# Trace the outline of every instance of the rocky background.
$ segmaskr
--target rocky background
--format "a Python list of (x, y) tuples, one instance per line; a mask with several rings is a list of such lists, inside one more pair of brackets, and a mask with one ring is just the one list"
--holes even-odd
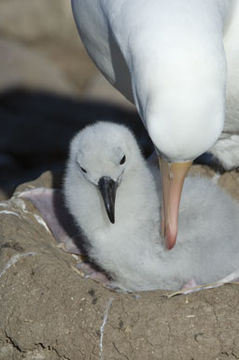
[[(39, 186), (50, 187), (60, 187), (69, 142), (74, 133), (87, 124), (97, 120), (123, 121), (133, 128), (144, 154), (150, 154), (152, 147), (132, 106), (105, 82), (89, 59), (78, 36), (71, 13), (70, 0), (0, 0), (0, 200), (0, 293), (0, 360), (104, 360), (179, 360), (232, 360), (239, 359), (239, 284), (229, 284), (220, 288), (203, 291), (191, 295), (170, 297), (165, 291), (146, 292), (138, 295), (125, 295), (112, 292), (91, 280), (82, 278), (76, 268), (76, 257), (65, 253), (58, 247), (52, 235), (45, 226), (39, 213), (30, 202), (19, 197), (19, 193), (25, 189)], [(199, 172), (203, 175), (210, 176), (239, 200), (238, 174), (234, 171), (219, 176), (208, 168), (194, 167), (192, 173)], [(15, 187), (27, 181), (28, 183), (20, 186), (12, 197)], [(33, 182), (46, 170), (51, 170)]]
[[(70, 0), (0, 0), (0, 119), (1, 123), (0, 144), (0, 198), (8, 198), (12, 193), (15, 187), (22, 182), (39, 176), (41, 172), (50, 169), (61, 174), (71, 137), (81, 128), (92, 121), (105, 120), (124, 121), (141, 134), (144, 130), (140, 122), (130, 120), (137, 120), (137, 116), (128, 102), (104, 80), (88, 57), (78, 35), (73, 19)], [(150, 146), (148, 139), (143, 137), (144, 146)]]

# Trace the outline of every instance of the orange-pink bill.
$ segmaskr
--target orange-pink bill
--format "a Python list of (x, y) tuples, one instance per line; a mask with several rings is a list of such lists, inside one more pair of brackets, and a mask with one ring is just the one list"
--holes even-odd
[(168, 163), (165, 159), (159, 158), (160, 168), (162, 183), (162, 191), (163, 195), (161, 201), (161, 234), (165, 239), (167, 248), (172, 249), (176, 242), (178, 227), (178, 217), (181, 194), (185, 178), (190, 167), (191, 167), (192, 163), (191, 161), (186, 162), (182, 162)]

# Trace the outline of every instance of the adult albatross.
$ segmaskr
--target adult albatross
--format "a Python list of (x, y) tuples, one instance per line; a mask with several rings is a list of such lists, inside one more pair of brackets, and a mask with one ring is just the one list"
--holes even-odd
[[(178, 222), (178, 210), (183, 182), (192, 161), (201, 154), (212, 148), (211, 152), (216, 156), (226, 168), (239, 165), (239, 136), (234, 134), (239, 130), (238, 106), (236, 99), (239, 89), (235, 79), (239, 77), (239, 44), (238, 39), (239, 19), (239, 4), (238, 0), (92, 0), (72, 0), (73, 14), (82, 40), (90, 56), (107, 79), (128, 99), (135, 104), (142, 120), (158, 152), (161, 169), (163, 192), (161, 229), (169, 249), (173, 247), (176, 241)], [(225, 111), (227, 109), (227, 119), (224, 123)]]

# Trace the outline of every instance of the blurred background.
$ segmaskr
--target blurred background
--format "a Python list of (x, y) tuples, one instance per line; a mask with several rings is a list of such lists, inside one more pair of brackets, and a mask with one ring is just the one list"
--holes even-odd
[(81, 42), (73, 19), (70, 0), (0, 0), (0, 151), (0, 199), (8, 198), (18, 184), (34, 179), (47, 170), (52, 170), (56, 178), (61, 178), (70, 140), (77, 131), (88, 124), (98, 120), (103, 120), (127, 123), (134, 131), (145, 155), (149, 154), (152, 150), (152, 146), (134, 109), (117, 91), (113, 89), (99, 73), (89, 58)]

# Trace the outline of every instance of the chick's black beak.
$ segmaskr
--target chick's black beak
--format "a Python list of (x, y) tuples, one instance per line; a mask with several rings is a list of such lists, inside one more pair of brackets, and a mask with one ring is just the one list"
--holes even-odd
[(111, 223), (114, 224), (115, 222), (115, 204), (116, 192), (118, 184), (118, 183), (113, 180), (112, 178), (105, 176), (104, 176), (100, 178), (98, 183), (98, 187), (102, 196), (107, 214)]

